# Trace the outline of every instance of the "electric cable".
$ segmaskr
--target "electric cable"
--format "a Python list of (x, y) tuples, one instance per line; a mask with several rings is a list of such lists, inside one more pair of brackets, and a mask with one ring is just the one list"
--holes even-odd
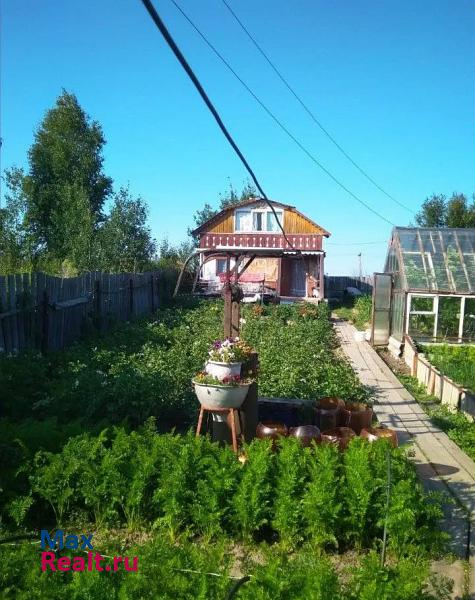
[[(356, 195), (333, 175), (293, 134), (260, 99), (237, 73), (229, 63), (206, 37), (182, 9), (175, 0), (171, 1), (200, 36), (203, 40), (241, 84), (263, 109), (286, 134), (310, 159), (314, 163), (341, 188), (359, 203), (371, 212), (390, 225), (395, 225), (389, 220)], [(145, 2), (149, 0), (141, 0)]]
[(226, 0), (222, 0), (222, 2), (253, 44), (282, 82), (288, 90), (294, 97), (311, 119), (356, 169), (380, 191), (387, 197), (400, 206), (412, 214), (415, 214), (415, 212), (395, 198), (383, 188), (352, 158), (323, 125), (315, 115), (296, 92), (272, 61), (231, 7)]
[(216, 121), (219, 127), (239, 158), (251, 177), (262, 197), (269, 206), (272, 211), (285, 240), (292, 250), (296, 250), (289, 240), (281, 224), (274, 207), (263, 190), (252, 169), (231, 135), (224, 124), (220, 116), (188, 62), (179, 48), (150, 0), (141, 0), (153, 21), (177, 59), (189, 77)]

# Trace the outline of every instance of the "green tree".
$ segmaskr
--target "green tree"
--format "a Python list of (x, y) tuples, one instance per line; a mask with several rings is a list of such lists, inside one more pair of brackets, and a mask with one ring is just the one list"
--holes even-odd
[(197, 210), (193, 216), (193, 226), (188, 229), (188, 235), (193, 238), (192, 231), (198, 228), (214, 216), (227, 207), (258, 196), (255, 186), (248, 179), (244, 185), (240, 194), (236, 190), (230, 181), (228, 181), (229, 188), (223, 193), (219, 194), (219, 205), (218, 209), (214, 209), (209, 203), (205, 203), (202, 209)]
[(6, 187), (5, 202), (5, 207), (0, 210), (0, 272), (5, 273), (19, 272), (26, 269), (33, 261), (32, 239), (25, 225), (27, 206), (27, 198), (23, 190), (24, 174), (23, 169), (13, 167), (6, 170), (3, 178)]
[(147, 224), (148, 213), (147, 206), (140, 197), (134, 199), (127, 188), (122, 188), (114, 195), (114, 202), (109, 215), (99, 231), (98, 242), (100, 257), (99, 261), (102, 269), (114, 272), (137, 272), (148, 268), (155, 252), (156, 246), (155, 241), (152, 237), (150, 229)]
[(446, 223), (448, 227), (464, 228), (467, 227), (475, 227), (475, 200), (470, 207), (466, 196), (463, 194), (454, 193), (447, 203), (447, 219)]
[(421, 227), (442, 227), (446, 226), (447, 216), (447, 212), (446, 197), (443, 195), (438, 195), (434, 194), (425, 200), (422, 205), (421, 209), (416, 216), (416, 223)]
[[(176, 268), (181, 269), (187, 259), (193, 251), (195, 247), (193, 241), (186, 241), (174, 246), (165, 238), (160, 243), (158, 249), (158, 255), (157, 268)], [(188, 265), (188, 270), (193, 271), (196, 267), (196, 261), (191, 261)]]
[(475, 227), (475, 194), (473, 197), (472, 204), (469, 205), (467, 198), (464, 194), (454, 192), (448, 200), (444, 195), (433, 195), (425, 200), (419, 212), (416, 216), (416, 221), (419, 226), (424, 227), (445, 227), (460, 228)]
[[(63, 91), (52, 109), (48, 110), (35, 135), (34, 142), (28, 153), (29, 173), (25, 176), (22, 186), (27, 198), (27, 225), (39, 249), (45, 250), (51, 257), (62, 260), (74, 254), (76, 261), (80, 254), (80, 248), (71, 247), (78, 239), (80, 247), (84, 246), (84, 236), (88, 237), (103, 219), (102, 206), (112, 190), (112, 180), (103, 173), (103, 149), (105, 141), (101, 127), (97, 121), (92, 121), (79, 104), (76, 95)], [(80, 218), (82, 230), (81, 238), (77, 238), (77, 223), (70, 222), (73, 215)], [(90, 262), (81, 255), (79, 263)], [(89, 229), (85, 232), (86, 222)]]

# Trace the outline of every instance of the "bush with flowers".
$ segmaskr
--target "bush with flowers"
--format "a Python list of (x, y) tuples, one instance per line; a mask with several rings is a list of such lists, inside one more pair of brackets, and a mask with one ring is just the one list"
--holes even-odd
[(209, 355), (209, 360), (220, 363), (241, 363), (247, 361), (252, 352), (252, 348), (244, 341), (237, 337), (235, 338), (227, 338), (223, 340), (216, 340), (211, 347), (208, 353)]

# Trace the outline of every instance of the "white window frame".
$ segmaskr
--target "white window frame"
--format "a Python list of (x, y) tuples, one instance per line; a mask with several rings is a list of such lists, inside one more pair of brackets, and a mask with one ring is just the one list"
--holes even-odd
[[(409, 335), (409, 330), (410, 316), (420, 314), (433, 315), (435, 316), (434, 320), (433, 339), (437, 339), (437, 333), (439, 313), (439, 299), (442, 297), (457, 298), (461, 298), (458, 334), (458, 343), (463, 343), (463, 337), (465, 314), (465, 307), (466, 299), (473, 298), (473, 295), (461, 294), (437, 294), (439, 295), (423, 293), (409, 293), (407, 298), (408, 306), (406, 317), (405, 330), (406, 334)], [(433, 311), (412, 311), (411, 309), (413, 297), (418, 297), (433, 298)]]
[[(273, 215), (273, 211), (269, 208), (262, 208), (254, 208), (248, 209), (244, 208), (238, 209), (240, 208), (235, 209), (234, 216), (234, 233), (277, 233), (267, 229), (267, 219), (269, 213)], [(244, 212), (251, 212), (251, 225), (253, 228), (254, 220), (254, 213), (261, 213), (263, 216), (263, 222), (262, 220), (263, 230), (257, 230), (251, 229), (251, 231), (245, 231), (237, 230), (237, 214)], [(279, 223), (283, 226), (284, 222), (284, 210), (279, 208), (275, 208)]]

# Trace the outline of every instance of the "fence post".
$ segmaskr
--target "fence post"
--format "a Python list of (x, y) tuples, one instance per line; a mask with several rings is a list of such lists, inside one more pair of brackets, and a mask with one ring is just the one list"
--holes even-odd
[(133, 278), (129, 278), (129, 310), (130, 318), (134, 317), (133, 316), (134, 310), (134, 283)]
[(101, 291), (100, 280), (96, 278), (94, 285), (94, 310), (96, 317), (97, 327), (101, 332), (102, 326), (102, 317), (101, 310), (102, 306)]
[(154, 276), (152, 272), (150, 281), (151, 287), (151, 313), (154, 313), (155, 308), (154, 295)]
[(43, 354), (48, 350), (49, 342), (48, 338), (49, 334), (49, 298), (48, 293), (45, 288), (43, 292), (42, 307), (42, 325), (41, 346), (41, 350)]

